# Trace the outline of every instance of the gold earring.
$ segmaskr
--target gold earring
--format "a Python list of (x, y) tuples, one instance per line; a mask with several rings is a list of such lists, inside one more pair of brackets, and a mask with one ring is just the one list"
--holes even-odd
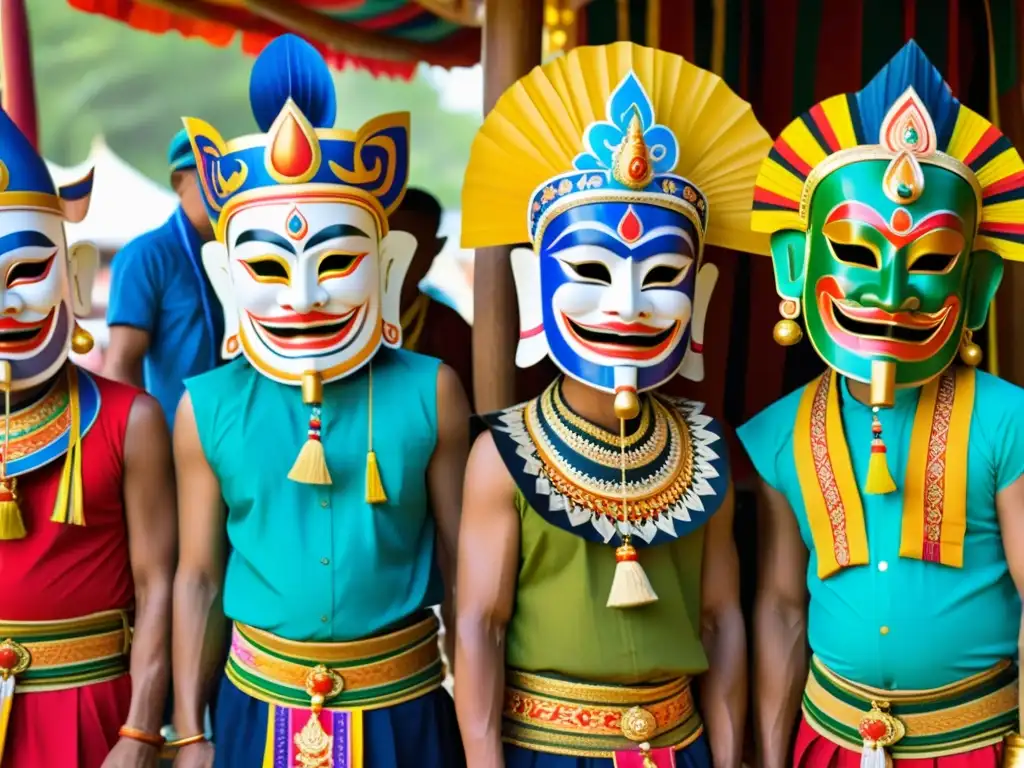
[(71, 339), (71, 347), (73, 352), (80, 355), (84, 355), (91, 351), (94, 345), (94, 339), (92, 335), (76, 321), (73, 333)]
[(803, 334), (799, 324), (794, 320), (800, 315), (800, 305), (798, 300), (792, 299), (784, 299), (779, 306), (779, 311), (783, 318), (776, 323), (773, 330), (773, 339), (780, 345), (786, 347), (799, 343), (802, 338)]
[(973, 331), (965, 327), (960, 346), (960, 358), (966, 365), (974, 367), (978, 366), (981, 362), (983, 357), (983, 353), (979, 345), (972, 341)]

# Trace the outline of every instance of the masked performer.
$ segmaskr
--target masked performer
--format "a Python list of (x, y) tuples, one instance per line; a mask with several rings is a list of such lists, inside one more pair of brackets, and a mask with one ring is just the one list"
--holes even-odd
[(580, 49), (533, 71), (504, 94), (486, 120), (472, 147), (463, 200), (464, 245), (472, 247), (531, 241), (535, 247), (512, 253), (522, 325), (516, 363), (527, 367), (549, 355), (564, 373), (540, 397), (486, 417), (489, 429), (476, 441), (467, 470), (459, 565), (459, 630), (456, 696), (468, 762), (475, 768), (657, 768), (710, 765), (705, 723), (695, 707), (690, 678), (704, 674), (704, 716), (716, 765), (738, 765), (745, 706), (745, 639), (738, 592), (738, 561), (732, 537), (732, 493), (722, 428), (697, 402), (663, 397), (652, 391), (679, 373), (700, 380), (704, 317), (718, 270), (700, 262), (704, 243), (767, 251), (767, 241), (749, 231), (750, 199), (758, 165), (771, 142), (747, 105), (714, 76), (676, 56), (626, 43)]
[(175, 550), (174, 490), (168, 431), (157, 403), (138, 389), (96, 377), (68, 361), (69, 352), (88, 353), (93, 339), (74, 319), (87, 314), (99, 255), (89, 243), (67, 247), (63, 222), (81, 222), (88, 209), (93, 175), (56, 190), (42, 159), (7, 115), (0, 110), (0, 272), (3, 276), (0, 328), (0, 389), (5, 413), (0, 436), (0, 577), (7, 586), (0, 594), (0, 764), (5, 768), (112, 768), (147, 765), (158, 755), (163, 699), (167, 688), (171, 585)]
[[(1024, 259), (1024, 162), (997, 128), (958, 102), (916, 43), (911, 42), (859, 93), (829, 98), (786, 127), (762, 166), (755, 198), (754, 227), (770, 234), (781, 315), (775, 340), (790, 345), (803, 334), (795, 321), (802, 307), (808, 339), (829, 367), (822, 376), (774, 404), (741, 428), (740, 435), (763, 482), (766, 523), (756, 631), (758, 721), (766, 768), (784, 765), (803, 685), (803, 716), (797, 738), (795, 764), (803, 766), (884, 766), (889, 758), (907, 765), (996, 766), (1004, 737), (1015, 728), (1018, 706), (1016, 658), (1024, 564), (1024, 390), (975, 369), (982, 355), (971, 335), (983, 325), (1007, 259)], [(807, 668), (805, 639), (813, 655)]]
[(416, 241), (408, 234), (388, 231), (387, 217), (404, 193), (408, 169), (408, 114), (381, 115), (354, 132), (333, 129), (336, 109), (333, 79), (318, 52), (290, 34), (271, 42), (254, 64), (249, 95), (261, 134), (226, 142), (206, 122), (186, 118), (217, 240), (204, 248), (204, 262), (228, 317), (223, 354), (241, 359), (189, 381), (175, 424), (175, 454), (179, 479), (182, 546), (176, 587), (174, 643), (176, 726), (185, 741), (178, 759), (186, 765), (209, 765), (213, 747), (203, 742), (202, 715), (207, 696), (203, 652), (223, 647), (217, 639), (217, 603), (233, 622), (230, 653), (217, 701), (214, 735), (216, 766), (337, 768), (446, 768), (463, 764), (451, 697), (443, 690), (437, 619), (431, 607), (443, 601), (455, 555), (462, 480), (468, 448), (468, 407), (457, 377), (436, 359), (402, 350), (399, 293)]

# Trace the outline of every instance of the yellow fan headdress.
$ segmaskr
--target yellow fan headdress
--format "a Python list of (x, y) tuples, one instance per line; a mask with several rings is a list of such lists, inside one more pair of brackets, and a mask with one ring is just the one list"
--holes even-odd
[(679, 56), (627, 42), (578, 49), (535, 69), (506, 91), (486, 118), (473, 143), (463, 191), (462, 246), (470, 248), (538, 241), (550, 220), (581, 204), (609, 201), (643, 202), (677, 210), (693, 222), (705, 243), (746, 251), (768, 254), (768, 239), (750, 229), (753, 187), (760, 162), (771, 147), (771, 139), (754, 117), (751, 107), (715, 75), (691, 64)]

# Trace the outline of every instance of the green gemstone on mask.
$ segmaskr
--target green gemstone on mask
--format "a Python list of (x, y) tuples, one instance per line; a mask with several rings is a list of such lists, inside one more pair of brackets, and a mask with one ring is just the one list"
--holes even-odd
[(913, 191), (908, 185), (904, 183), (900, 183), (897, 187), (897, 195), (902, 199), (909, 199), (911, 196)]
[(917, 144), (919, 140), (919, 135), (916, 129), (912, 126), (909, 126), (905, 131), (903, 136), (905, 143), (912, 146)]

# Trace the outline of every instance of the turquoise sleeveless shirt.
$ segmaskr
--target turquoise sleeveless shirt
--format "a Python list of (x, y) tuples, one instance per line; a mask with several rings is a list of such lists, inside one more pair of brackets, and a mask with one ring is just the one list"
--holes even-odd
[(224, 587), (224, 609), (227, 617), (296, 641), (350, 641), (375, 634), (442, 600), (443, 588), (435, 560), (435, 522), (429, 510), (426, 473), (437, 440), (436, 383), (440, 360), (402, 350), (381, 349), (373, 359), (374, 445), (388, 502), (372, 506), (364, 500), (368, 426), (368, 379), (366, 370), (324, 386), (322, 439), (333, 484), (329, 486), (305, 485), (286, 477), (305, 440), (310, 409), (303, 404), (299, 388), (274, 382), (242, 359), (186, 381), (204, 454), (219, 480), (227, 512), (227, 530), (230, 548)]
[[(871, 564), (848, 568), (825, 580), (818, 579), (816, 554), (794, 460), (793, 433), (802, 388), (774, 403), (736, 431), (762, 480), (785, 496), (793, 511), (810, 554), (807, 569), (809, 647), (836, 674), (858, 683), (888, 690), (934, 689), (988, 669), (1004, 659), (1016, 659), (1022, 606), (1006, 561), (995, 503), (996, 495), (1024, 474), (1024, 389), (978, 370), (967, 457), (967, 517), (963, 569), (900, 557), (903, 485), (920, 389), (897, 389), (893, 408), (880, 411), (889, 466), (898, 487), (896, 494), (862, 495)], [(864, 436), (871, 435), (872, 409), (850, 396), (847, 379), (842, 380), (841, 415), (857, 485), (863, 489), (870, 455)]]

